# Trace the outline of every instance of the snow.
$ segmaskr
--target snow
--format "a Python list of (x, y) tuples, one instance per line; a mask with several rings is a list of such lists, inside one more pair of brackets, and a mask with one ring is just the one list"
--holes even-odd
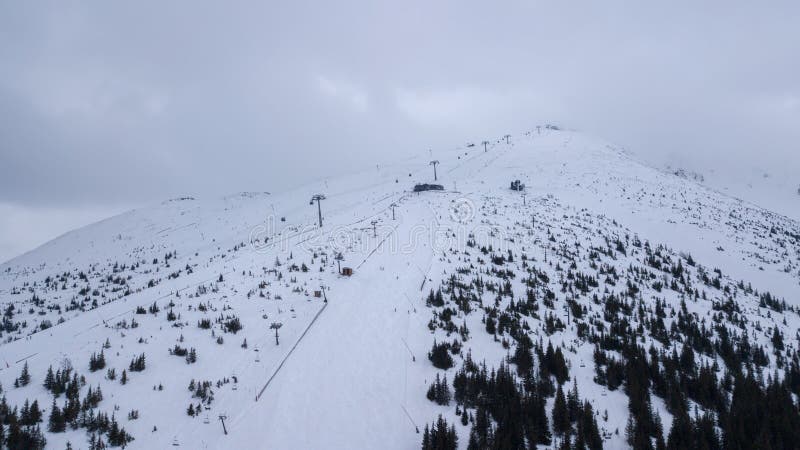
[[(442, 414), (455, 421), (452, 410), (427, 401), (424, 393), (437, 372), (425, 357), (434, 339), (447, 337), (426, 327), (431, 315), (423, 298), (464, 263), (454, 259), (471, 233), (502, 248), (522, 249), (537, 261), (545, 261), (544, 233), (548, 229), (589, 243), (600, 241), (600, 232), (628, 234), (690, 254), (706, 267), (720, 267), (730, 280), (746, 280), (800, 307), (800, 242), (784, 233), (800, 234), (800, 225), (795, 221), (637, 162), (609, 143), (577, 132), (545, 130), (492, 141), (486, 153), (481, 146), (434, 152), (443, 192), (410, 193), (415, 182), (432, 182), (431, 154), (357, 174), (325, 179), (285, 193), (242, 193), (219, 199), (177, 199), (119, 215), (65, 235), (0, 266), (0, 306), (17, 305), (15, 320), (27, 320), (28, 327), (15, 334), (4, 333), (0, 347), (0, 381), (11, 405), (35, 398), (48, 410), (52, 399), (41, 383), (48, 366), (60, 367), (66, 360), (106, 395), (99, 409), (114, 414), (134, 439), (129, 448), (167, 448), (176, 443), (185, 448), (418, 448), (423, 426)], [(606, 445), (622, 447), (627, 416), (627, 397), (593, 384), (592, 346), (576, 344), (575, 352), (567, 354), (583, 395), (595, 404), (596, 412), (609, 411), (608, 431), (621, 430)], [(89, 373), (87, 360), (108, 338), (111, 344), (105, 359), (120, 374), (134, 356), (146, 352), (146, 371), (130, 374), (127, 386), (105, 378), (105, 370)], [(508, 353), (481, 330), (480, 316), (465, 318), (474, 337), (465, 343), (477, 359), (498, 365)], [(196, 418), (187, 417), (190, 381), (233, 379), (214, 390), (214, 401)], [(195, 324), (203, 317), (213, 320), (222, 314), (236, 314), (245, 327), (234, 335), (214, 327), (223, 344)], [(86, 284), (99, 291), (97, 309), (63, 311)], [(60, 434), (47, 433), (48, 447), (87, 446), (84, 429)], [(197, 349), (199, 361), (192, 365), (166, 351), (176, 344)], [(16, 389), (11, 386), (26, 361), (34, 378), (30, 386)], [(325, 193), (322, 230), (316, 224), (317, 206), (307, 203), (315, 193)], [(568, 346), (575, 339), (573, 326), (559, 335), (535, 337)], [(353, 277), (339, 276), (335, 254), (343, 253), (342, 266), (355, 268)], [(48, 305), (60, 304), (62, 313), (28, 303), (34, 293)], [(137, 306), (149, 307), (155, 301), (162, 310), (157, 314), (134, 314)], [(514, 178), (526, 184), (526, 197), (507, 188)], [(171, 301), (183, 327), (164, 319)], [(106, 277), (125, 277), (130, 296)], [(66, 273), (67, 281), (45, 286), (44, 279)], [(279, 345), (275, 345), (271, 322), (281, 322)], [(49, 320), (54, 327), (30, 334), (42, 320)], [(287, 271), (291, 264), (307, 264), (309, 271)], [(132, 408), (141, 412), (139, 420), (124, 420)], [(324, 286), (328, 305), (312, 293)], [(136, 318), (138, 329), (115, 326)], [(463, 449), (469, 428), (458, 427)], [(196, 308), (203, 301), (213, 308), (205, 313)], [(223, 434), (219, 416), (224, 414), (228, 435)], [(707, 314), (708, 306), (698, 305), (697, 314)], [(257, 402), (255, 396), (274, 377)], [(786, 328), (797, 330), (794, 317)], [(198, 285), (209, 289), (198, 296)], [(164, 254), (177, 252), (166, 262)]]

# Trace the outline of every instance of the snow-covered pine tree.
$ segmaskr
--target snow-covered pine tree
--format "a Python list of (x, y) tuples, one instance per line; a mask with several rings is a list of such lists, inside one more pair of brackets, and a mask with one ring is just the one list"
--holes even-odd
[(31, 379), (30, 375), (27, 360), (24, 364), (23, 368), (20, 375), (17, 379), (19, 386), (26, 386), (30, 383)]

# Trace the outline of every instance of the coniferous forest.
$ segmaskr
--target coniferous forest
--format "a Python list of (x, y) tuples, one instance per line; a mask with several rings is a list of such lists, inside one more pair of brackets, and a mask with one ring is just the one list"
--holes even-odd
[[(727, 277), (721, 270), (704, 267), (691, 257), (628, 235), (604, 236), (605, 244), (585, 248), (556, 237), (547, 226), (546, 253), (537, 259), (529, 255), (537, 250), (512, 245), (502, 253), (471, 238), (464, 250), (450, 249), (446, 256), (463, 264), (424, 299), (432, 314), (428, 327), (438, 336), (427, 357), (440, 373), (431, 383), (426, 398), (452, 412), (425, 427), (422, 449), (455, 449), (455, 442), (466, 442), (469, 449), (525, 449), (543, 445), (566, 449), (600, 449), (611, 434), (621, 434), (633, 449), (787, 449), (800, 447), (800, 360), (795, 345), (787, 345), (787, 340), (797, 341), (777, 327), (767, 328), (750, 314), (753, 303), (762, 318), (786, 323), (785, 315), (797, 315), (799, 311), (769, 292), (759, 292), (745, 282)], [(625, 394), (628, 419), (623, 429), (606, 429), (607, 411), (599, 411), (581, 395), (582, 389)], [(507, 354), (499, 364), (489, 364), (465, 348), (476, 333), (486, 334)], [(580, 363), (594, 368), (590, 382), (578, 383), (570, 368), (577, 346), (593, 347), (591, 360)], [(482, 329), (470, 329), (466, 323), (477, 314)], [(753, 329), (770, 337), (755, 342)], [(573, 329), (577, 340), (563, 340), (563, 335)]]

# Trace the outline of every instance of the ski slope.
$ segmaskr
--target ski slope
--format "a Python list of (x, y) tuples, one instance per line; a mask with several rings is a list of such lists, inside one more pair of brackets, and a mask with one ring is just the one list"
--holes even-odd
[[(426, 357), (433, 341), (448, 336), (427, 327), (432, 315), (424, 297), (470, 259), (462, 254), (471, 235), (547, 261), (546, 235), (554, 228), (585, 242), (600, 239), (591, 226), (618, 235), (627, 234), (689, 254), (709, 268), (723, 268), (728, 280), (746, 280), (800, 307), (800, 236), (798, 222), (641, 164), (604, 141), (575, 132), (547, 128), (493, 141), (488, 148), (461, 146), (360, 173), (320, 180), (284, 193), (242, 193), (219, 199), (177, 199), (126, 213), (67, 234), (0, 266), (0, 308), (16, 307), (12, 321), (27, 324), (0, 336), (0, 382), (11, 405), (35, 398), (48, 409), (53, 397), (40, 385), (48, 367), (72, 366), (86, 378), (86, 386), (103, 387), (102, 411), (113, 412), (134, 439), (128, 448), (419, 448), (421, 429), (442, 413), (456, 421), (452, 412), (425, 399), (425, 392), (437, 372)], [(578, 347), (569, 359), (585, 395), (612, 412), (606, 430), (624, 429), (627, 415), (625, 395), (592, 386), (591, 346)], [(147, 369), (130, 375), (126, 386), (107, 378), (106, 371), (88, 372), (89, 357), (108, 339), (107, 366), (121, 372), (135, 355), (147, 354)], [(477, 336), (464, 344), (487, 363), (498, 364), (509, 353), (486, 336)], [(198, 401), (187, 388), (192, 379), (212, 381), (214, 398), (196, 418), (186, 415), (187, 406)], [(46, 433), (49, 448), (86, 448), (87, 432)], [(431, 158), (439, 160), (438, 179), (445, 191), (412, 193), (414, 182), (432, 182)], [(199, 360), (191, 365), (167, 351), (175, 345), (196, 348)], [(240, 319), (244, 329), (229, 334), (216, 319), (230, 314)], [(13, 388), (14, 380), (26, 362), (34, 378), (29, 386)], [(317, 206), (307, 203), (315, 193), (322, 193), (323, 227), (317, 225)], [(575, 338), (572, 329), (550, 339), (565, 346)], [(507, 187), (516, 178), (526, 184), (525, 197)], [(621, 436), (611, 436), (606, 444), (612, 449), (624, 445)], [(352, 278), (339, 275), (338, 264), (355, 269)], [(146, 308), (158, 304), (159, 313), (136, 314), (137, 307)], [(280, 344), (276, 346), (271, 323), (280, 322)], [(472, 316), (469, 328), (479, 335), (480, 321)], [(204, 318), (212, 321), (211, 330), (196, 326)], [(124, 418), (134, 408), (140, 415), (135, 421)], [(179, 318), (166, 320), (170, 308)], [(327, 301), (313, 294), (324, 289)], [(792, 317), (785, 327), (800, 326)], [(225, 416), (226, 435), (219, 417)]]

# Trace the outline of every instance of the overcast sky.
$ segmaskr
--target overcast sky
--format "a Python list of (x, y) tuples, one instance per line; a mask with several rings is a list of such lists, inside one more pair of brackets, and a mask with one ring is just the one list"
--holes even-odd
[(279, 191), (322, 175), (397, 159), (424, 149), (525, 130), (537, 123), (552, 122), (604, 137), (654, 161), (694, 159), (707, 162), (718, 158), (737, 166), (800, 173), (800, 1), (781, 2), (447, 1), (214, 2), (200, 1), (0, 1), (0, 262), (67, 230), (122, 210), (182, 194), (221, 195), (242, 190)]

